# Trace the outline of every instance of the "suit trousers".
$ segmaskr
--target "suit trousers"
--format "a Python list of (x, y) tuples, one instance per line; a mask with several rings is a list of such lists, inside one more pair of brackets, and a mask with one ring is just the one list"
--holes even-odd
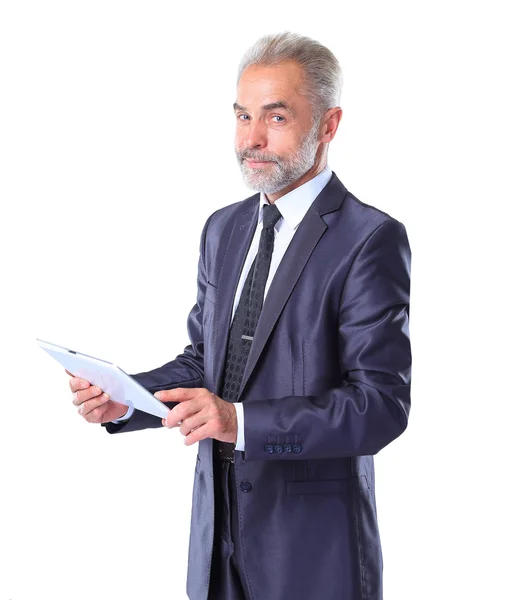
[(239, 558), (239, 535), (237, 501), (237, 493), (234, 463), (214, 457), (215, 528), (215, 532), (208, 600), (249, 600), (244, 574), (241, 570)]

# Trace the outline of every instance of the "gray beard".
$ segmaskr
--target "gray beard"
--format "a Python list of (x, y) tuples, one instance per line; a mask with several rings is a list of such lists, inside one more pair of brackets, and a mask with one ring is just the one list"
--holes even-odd
[[(316, 154), (317, 131), (320, 123), (317, 121), (302, 142), (294, 155), (284, 158), (277, 155), (247, 149), (235, 152), (245, 184), (254, 190), (268, 194), (277, 192), (288, 186), (308, 172), (315, 162)], [(256, 169), (249, 168), (244, 162), (244, 158), (275, 161), (269, 167)]]

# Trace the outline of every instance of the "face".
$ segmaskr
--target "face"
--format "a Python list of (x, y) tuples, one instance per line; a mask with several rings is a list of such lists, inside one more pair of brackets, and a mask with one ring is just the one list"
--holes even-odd
[(236, 120), (235, 150), (244, 180), (247, 186), (267, 194), (277, 192), (291, 185), (311, 169), (315, 162), (318, 143), (318, 121), (312, 128), (312, 110), (309, 100), (301, 93), (303, 85), (303, 71), (299, 64), (293, 61), (287, 61), (277, 65), (269, 66), (252, 66), (245, 69), (238, 83), (237, 99), (234, 105)]

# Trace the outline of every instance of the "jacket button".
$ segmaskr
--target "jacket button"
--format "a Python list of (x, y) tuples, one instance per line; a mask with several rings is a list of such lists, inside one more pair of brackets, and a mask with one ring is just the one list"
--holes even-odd
[(240, 490), (246, 493), (250, 492), (252, 489), (252, 485), (248, 482), (244, 481), (240, 483)]
[(274, 448), (272, 444), (267, 444), (264, 446), (264, 450), (270, 454), (274, 452)]
[(292, 447), (293, 452), (297, 454), (301, 453), (302, 449), (302, 446), (299, 444), (294, 444)]
[(282, 445), (278, 444), (274, 446), (274, 448), (275, 452), (279, 453), (283, 453), (284, 450)]
[(290, 444), (284, 444), (284, 451), (288, 453), (291, 453), (292, 451), (292, 445)]

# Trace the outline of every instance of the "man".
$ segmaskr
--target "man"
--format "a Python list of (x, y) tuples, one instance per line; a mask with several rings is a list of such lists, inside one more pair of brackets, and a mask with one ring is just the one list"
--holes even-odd
[(327, 165), (327, 149), (340, 123), (341, 68), (333, 54), (319, 43), (299, 35), (287, 33), (261, 38), (245, 55), (240, 65), (234, 110), (237, 122), (235, 148), (245, 182), (260, 193), (216, 211), (205, 222), (200, 244), (197, 300), (188, 317), (190, 344), (172, 362), (133, 377), (173, 409), (165, 420), (124, 407), (77, 377), (70, 380), (75, 402), (86, 421), (102, 423), (111, 434), (158, 426), (179, 427), (188, 445), (199, 442), (193, 493), (187, 589), (190, 600), (378, 600), (382, 598), (382, 560), (375, 505), (373, 456), (405, 430), (410, 406), (411, 353), (409, 335), (410, 247), (403, 224), (352, 195)]

